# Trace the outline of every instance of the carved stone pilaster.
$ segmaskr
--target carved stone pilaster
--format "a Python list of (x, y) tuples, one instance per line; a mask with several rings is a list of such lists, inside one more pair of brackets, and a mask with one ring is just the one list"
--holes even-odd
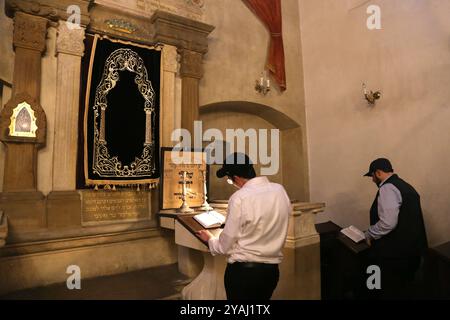
[(20, 47), (21, 48), (29, 49), (38, 51), (42, 53), (45, 51), (46, 43), (46, 37), (48, 20), (47, 19), (27, 14), (21, 12), (17, 12), (14, 18), (14, 31), (13, 40), (14, 48)]
[(89, 14), (88, 10), (93, 0), (5, 0), (5, 13), (12, 18), (16, 12), (21, 12), (36, 16), (39, 16), (54, 21), (63, 20), (67, 21), (73, 18), (73, 14), (79, 12), (71, 10), (72, 9), (79, 10), (80, 18), (80, 23), (83, 27), (89, 24)]
[(56, 45), (57, 65), (57, 75), (55, 129), (53, 159), (53, 173), (52, 190), (61, 191), (75, 190), (76, 186), (76, 171), (77, 151), (78, 129), (78, 116), (79, 106), (81, 58), (84, 53), (84, 46), (83, 42), (85, 35), (84, 28), (72, 29), (67, 25), (65, 21), (59, 21)]
[(179, 52), (181, 56), (181, 64), (180, 73), (181, 77), (188, 77), (198, 79), (202, 79), (203, 75), (202, 54), (191, 50), (181, 49)]
[(175, 73), (178, 71), (178, 53), (176, 47), (175, 47), (169, 45), (165, 46), (164, 46), (162, 54), (163, 54), (163, 66), (162, 66), (164, 71)]
[(56, 54), (63, 53), (82, 57), (84, 54), (84, 44), (85, 32), (84, 28), (73, 29), (69, 28), (65, 21), (60, 21), (58, 26), (56, 48)]
[(188, 130), (193, 134), (193, 122), (199, 119), (199, 82), (203, 75), (202, 58), (202, 54), (191, 50), (181, 49), (179, 52), (181, 56), (181, 62), (180, 73), (182, 81), (181, 117), (182, 115), (181, 123), (181, 127)]
[(175, 120), (177, 115), (176, 100), (176, 74), (178, 71), (178, 55), (176, 47), (168, 45), (164, 45), (162, 49), (162, 68), (163, 72), (161, 114), (162, 121), (161, 132), (161, 146), (172, 146), (171, 135), (176, 126)]

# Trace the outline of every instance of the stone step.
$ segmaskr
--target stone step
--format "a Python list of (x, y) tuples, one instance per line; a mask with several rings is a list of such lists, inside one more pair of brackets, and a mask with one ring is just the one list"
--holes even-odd
[(136, 300), (176, 300), (181, 299), (181, 290), (191, 280), (178, 272), (177, 263), (172, 265), (162, 266), (115, 275), (81, 280), (81, 289), (77, 290), (69, 290), (64, 283), (18, 291), (0, 297), (0, 299), (8, 299), (19, 300), (26, 299), (39, 300), (43, 299), (48, 300), (58, 299), (67, 300), (127, 300), (131, 299)]

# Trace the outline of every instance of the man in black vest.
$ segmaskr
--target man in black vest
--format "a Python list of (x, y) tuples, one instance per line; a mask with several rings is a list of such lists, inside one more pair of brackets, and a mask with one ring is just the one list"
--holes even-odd
[(390, 161), (384, 158), (380, 158), (373, 161), (370, 165), (369, 170), (364, 176), (370, 176), (379, 189), (370, 210), (370, 226), (366, 233), (366, 239), (371, 248), (367, 251), (368, 263), (380, 266), (381, 274), (381, 297), (386, 299), (407, 298), (411, 291), (409, 287), (420, 265), (421, 257), (427, 248), (427, 240), (419, 195), (413, 187), (395, 174)]

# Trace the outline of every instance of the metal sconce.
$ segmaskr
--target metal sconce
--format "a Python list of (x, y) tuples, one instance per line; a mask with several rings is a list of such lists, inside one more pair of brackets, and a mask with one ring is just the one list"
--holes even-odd
[(267, 71), (263, 71), (259, 80), (256, 80), (255, 87), (255, 89), (256, 91), (265, 95), (270, 91), (270, 80), (267, 76)]
[(374, 92), (372, 91), (369, 92), (366, 87), (366, 85), (364, 82), (362, 85), (364, 97), (369, 103), (370, 104), (374, 105), (376, 101), (376, 100), (380, 99), (381, 95), (381, 92), (379, 91)]

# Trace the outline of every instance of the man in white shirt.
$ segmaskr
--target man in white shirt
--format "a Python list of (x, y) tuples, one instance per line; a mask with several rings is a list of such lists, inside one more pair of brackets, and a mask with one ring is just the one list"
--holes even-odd
[(217, 171), (216, 175), (220, 178), (227, 176), (229, 181), (239, 189), (229, 199), (226, 224), (218, 239), (206, 230), (199, 231), (199, 235), (202, 240), (207, 241), (212, 255), (223, 254), (228, 256), (228, 262), (224, 279), (227, 298), (231, 300), (256, 299), (266, 300), (270, 299), (277, 285), (279, 277), (278, 265), (282, 260), (283, 256), (282, 252), (287, 234), (288, 218), (291, 208), (290, 201), (284, 188), (280, 184), (272, 183), (265, 177), (257, 177), (254, 168), (247, 155), (240, 153), (235, 153), (226, 158), (222, 168)]

